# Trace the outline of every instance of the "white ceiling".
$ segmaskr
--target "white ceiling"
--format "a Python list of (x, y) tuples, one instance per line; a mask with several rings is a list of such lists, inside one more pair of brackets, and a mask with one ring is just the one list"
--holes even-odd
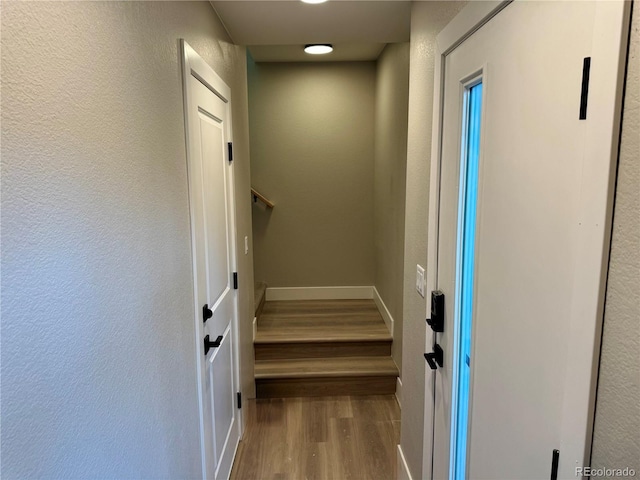
[[(240, 45), (246, 45), (255, 61), (353, 61), (376, 60), (386, 43), (409, 42), (411, 1), (405, 0), (331, 0), (322, 4), (307, 4), (297, 0), (220, 0), (211, 2), (234, 42)], [(330, 43), (334, 45), (334, 52), (328, 55), (316, 56), (308, 55), (303, 52), (304, 45), (311, 43)]]

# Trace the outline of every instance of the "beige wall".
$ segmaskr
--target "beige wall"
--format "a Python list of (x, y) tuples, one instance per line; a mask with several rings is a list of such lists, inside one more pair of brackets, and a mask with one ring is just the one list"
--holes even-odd
[(394, 320), (394, 339), (392, 351), (394, 360), (400, 369), (402, 365), (402, 311), (403, 289), (404, 245), (407, 145), (409, 70), (409, 43), (390, 44), (384, 49), (377, 62), (375, 125), (374, 186), (374, 202), (375, 286)]
[(267, 282), (270, 287), (372, 285), (374, 277), (373, 219), (373, 170), (375, 78), (376, 71), (374, 62), (293, 64), (249, 62), (249, 84), (251, 140), (251, 173), (253, 186), (276, 203), (271, 212), (253, 207), (255, 279)]
[[(232, 88), (239, 240), (250, 233), (248, 124), (245, 49), (233, 45), (208, 2), (3, 2), (1, 30), (2, 134), (1, 146), (2, 190), (2, 430), (2, 478), (196, 478), (201, 476), (189, 217), (179, 38), (184, 37)], [(251, 255), (239, 257), (243, 383), (245, 393), (252, 389), (251, 330), (253, 304)]]
[(622, 137), (614, 212), (614, 218), (605, 313), (591, 466), (595, 468), (633, 468), (640, 475), (640, 259), (640, 42), (640, 12), (637, 2), (634, 6), (623, 118)]
[(401, 436), (401, 447), (413, 479), (423, 478), (423, 448), (431, 448), (423, 445), (425, 386), (425, 363), (423, 357), (425, 346), (425, 331), (426, 300), (417, 293), (415, 287), (416, 263), (427, 267), (427, 224), (429, 201), (429, 174), (433, 104), (434, 49), (435, 36), (463, 6), (466, 2), (414, 2), (412, 6), (409, 89), (409, 120), (407, 155), (405, 232), (403, 328), (402, 374), (403, 398)]

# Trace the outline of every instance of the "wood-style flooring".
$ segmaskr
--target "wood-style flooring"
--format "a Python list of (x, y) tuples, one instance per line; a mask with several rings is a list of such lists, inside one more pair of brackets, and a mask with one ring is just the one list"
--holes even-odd
[(395, 478), (396, 466), (396, 447), (400, 440), (400, 410), (394, 395), (356, 396), (268, 399), (249, 400), (243, 405), (246, 425), (244, 437), (239, 446), (231, 476), (232, 480), (388, 480)]

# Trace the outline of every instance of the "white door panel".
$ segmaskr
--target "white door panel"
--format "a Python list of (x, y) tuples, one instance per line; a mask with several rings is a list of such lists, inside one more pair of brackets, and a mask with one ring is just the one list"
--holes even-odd
[[(583, 58), (592, 56), (592, 70), (605, 63), (593, 55), (596, 2), (515, 2), (510, 4), (445, 57), (439, 207), (437, 287), (446, 294), (445, 331), (436, 336), (445, 353), (444, 364), (436, 376), (433, 458), (433, 478), (456, 478), (449, 453), (454, 444), (451, 433), (456, 416), (460, 307), (463, 284), (460, 274), (460, 235), (465, 236), (459, 210), (465, 184), (466, 80), (479, 75), (483, 91), (478, 186), (475, 221), (473, 277), (468, 286), (472, 291), (469, 420), (465, 477), (475, 479), (536, 479), (549, 477), (553, 450), (573, 440), (562, 430), (566, 389), (572, 384), (567, 372), (577, 255), (576, 248), (584, 190), (589, 187), (584, 180), (587, 121), (579, 119)], [(588, 102), (604, 101), (592, 91)], [(610, 131), (602, 131), (602, 142), (609, 142)], [(591, 372), (592, 364), (584, 364), (584, 369)], [(605, 189), (609, 178), (600, 179)]]
[[(236, 401), (238, 370), (236, 349), (237, 313), (237, 295), (232, 282), (235, 266), (235, 229), (233, 191), (233, 166), (228, 157), (227, 145), (230, 140), (230, 109), (228, 88), (189, 46), (184, 43), (188, 158), (195, 283), (198, 369), (201, 418), (201, 437), (203, 464), (203, 477), (209, 479), (228, 479), (240, 434), (240, 424)], [(194, 69), (199, 70), (195, 76)]]
[(231, 329), (228, 329), (225, 333), (222, 343), (216, 350), (209, 361), (211, 365), (211, 375), (213, 380), (211, 396), (214, 405), (216, 449), (216, 457), (221, 458), (229, 439), (233, 429), (235, 420), (234, 416), (235, 406), (232, 396), (228, 395), (228, 385), (233, 386), (232, 353), (232, 344), (233, 342)]
[(230, 290), (231, 269), (229, 264), (230, 248), (229, 228), (227, 223), (227, 192), (224, 149), (224, 135), (221, 122), (216, 122), (203, 113), (199, 112), (202, 155), (205, 160), (203, 165), (204, 191), (204, 208), (207, 213), (205, 220), (206, 255), (208, 274), (208, 287), (211, 305), (215, 308)]

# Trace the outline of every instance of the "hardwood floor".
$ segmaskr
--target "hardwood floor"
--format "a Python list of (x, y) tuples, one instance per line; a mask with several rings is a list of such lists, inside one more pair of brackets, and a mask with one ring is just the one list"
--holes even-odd
[(249, 400), (244, 407), (246, 426), (244, 438), (240, 443), (231, 475), (231, 480), (390, 480), (396, 477), (396, 447), (400, 439), (400, 410), (394, 395), (374, 396), (356, 396), (268, 399)]

